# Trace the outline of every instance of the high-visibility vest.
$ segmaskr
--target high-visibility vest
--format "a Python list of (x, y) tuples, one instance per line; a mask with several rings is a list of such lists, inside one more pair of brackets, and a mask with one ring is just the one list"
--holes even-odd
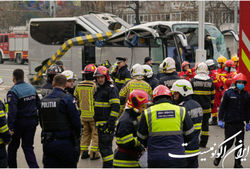
[(95, 82), (85, 80), (87, 81), (83, 81), (78, 84), (75, 90), (74, 95), (78, 100), (79, 102), (79, 107), (81, 111), (81, 117), (86, 118), (93, 118), (94, 114), (94, 98), (93, 98), (95, 90), (96, 90), (96, 86)]
[(149, 133), (149, 137), (152, 136), (162, 136), (175, 135), (179, 135), (183, 134), (183, 123), (185, 116), (185, 112), (186, 114), (185, 108), (168, 103), (160, 103), (162, 104), (157, 104), (145, 110), (145, 115), (148, 127)]

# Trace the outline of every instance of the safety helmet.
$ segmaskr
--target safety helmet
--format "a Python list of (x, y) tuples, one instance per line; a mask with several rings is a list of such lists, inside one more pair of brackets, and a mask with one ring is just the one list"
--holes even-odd
[(144, 69), (145, 75), (147, 78), (151, 78), (153, 76), (153, 72), (152, 68), (148, 65), (143, 65)]
[(171, 91), (175, 92), (179, 92), (183, 97), (189, 96), (189, 95), (193, 94), (193, 91), (191, 83), (187, 80), (183, 79), (179, 80), (177, 80), (173, 85), (171, 89)]
[(160, 85), (156, 87), (153, 91), (153, 98), (152, 96), (153, 100), (157, 97), (162, 96), (170, 96), (171, 97), (172, 96), (171, 92), (168, 87), (167, 87), (163, 85)]
[(90, 64), (86, 65), (84, 69), (81, 73), (86, 74), (90, 73), (94, 73), (96, 70), (96, 66), (93, 64)]
[(159, 73), (163, 73), (163, 64), (162, 62), (159, 66)]
[(213, 59), (209, 59), (204, 62), (206, 63), (208, 67), (215, 65), (215, 61)]
[(67, 80), (77, 80), (76, 74), (73, 74), (75, 73), (70, 70), (66, 70), (61, 73), (61, 74), (65, 76)]
[(171, 73), (175, 71), (176, 70), (175, 61), (173, 58), (169, 57), (168, 57), (164, 59), (163, 64), (163, 70), (167, 73)]
[(226, 67), (235, 67), (234, 61), (230, 60), (228, 60), (224, 63)]
[(148, 103), (149, 99), (149, 97), (148, 93), (142, 90), (136, 89), (137, 90), (133, 90), (129, 95), (127, 103), (127, 107), (131, 108), (135, 108), (133, 109), (137, 112), (140, 110), (138, 110), (141, 105), (144, 104)]
[(109, 72), (107, 68), (103, 66), (98, 66), (96, 70), (97, 71), (95, 71), (93, 76), (96, 77), (101, 76), (105, 76), (107, 81), (111, 80), (110, 79), (110, 77)]
[(245, 81), (245, 85), (247, 82), (247, 77), (242, 73), (238, 73), (240, 74), (235, 75), (233, 79), (233, 81), (234, 85), (237, 81)]
[(189, 65), (191, 64), (187, 61), (184, 61), (181, 66), (182, 72), (183, 70), (183, 68), (187, 65), (191, 66)]
[(110, 68), (111, 66), (110, 62), (108, 61), (110, 60), (105, 60), (105, 62), (100, 66), (103, 66), (107, 68)]
[(225, 63), (227, 61), (226, 57), (225, 57), (221, 55), (220, 55), (217, 60), (218, 63)]
[(237, 55), (236, 54), (232, 56), (231, 59), (232, 61), (237, 62), (239, 61), (239, 59)]
[(62, 68), (59, 66), (55, 64), (54, 64), (50, 66), (47, 71), (47, 75), (55, 75), (63, 72)]
[(196, 73), (199, 74), (203, 73), (208, 74), (209, 72), (208, 71), (208, 67), (206, 63), (202, 62), (200, 63), (199, 63), (196, 69)]
[(144, 73), (145, 75), (144, 71), (144, 67), (141, 65), (137, 63), (137, 65), (136, 63), (133, 67), (132, 65), (131, 71), (131, 75), (134, 79), (136, 77), (138, 79), (143, 79), (144, 77)]
[(0, 75), (0, 85), (3, 84), (3, 79)]

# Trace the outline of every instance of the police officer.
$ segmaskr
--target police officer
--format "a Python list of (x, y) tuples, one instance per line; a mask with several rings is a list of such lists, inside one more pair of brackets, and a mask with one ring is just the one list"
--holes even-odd
[(54, 88), (52, 92), (41, 100), (41, 105), (39, 111), (40, 122), (42, 129), (43, 156), (44, 168), (76, 168), (80, 153), (80, 146), (79, 141), (81, 133), (81, 128), (80, 113), (76, 108), (75, 101), (72, 95), (66, 94), (64, 90), (66, 83), (66, 76), (59, 74), (54, 77), (53, 84)]
[[(8, 166), (7, 154), (6, 149), (6, 145), (10, 143), (11, 139), (11, 137), (8, 126), (7, 126), (5, 114), (5, 107), (3, 103), (0, 98), (0, 168), (7, 168)], [(3, 81), (0, 75), (0, 84), (4, 83), (3, 82)]]
[(145, 74), (143, 65), (137, 64), (136, 64), (132, 67), (131, 72), (131, 74), (133, 79), (132, 80), (127, 82), (124, 87), (120, 90), (119, 94), (121, 103), (121, 108), (120, 112), (123, 112), (124, 106), (127, 101), (129, 95), (133, 90), (138, 89), (146, 91), (150, 96), (151, 98), (152, 94), (152, 90), (151, 87), (148, 83), (143, 80)]
[[(249, 117), (249, 104), (250, 97), (247, 91), (243, 90), (247, 82), (247, 79), (245, 75), (241, 73), (239, 73), (234, 77), (233, 82), (235, 85), (235, 87), (229, 89), (224, 93), (222, 102), (220, 107), (219, 114), (219, 126), (223, 128), (225, 122), (225, 140), (226, 140), (234, 135), (240, 131), (242, 132), (235, 137), (237, 138), (234, 137), (223, 144), (222, 151), (225, 152), (231, 148), (233, 144), (235, 139), (236, 139), (235, 144), (236, 147), (241, 146), (235, 150), (235, 157), (234, 168), (244, 168), (241, 164), (241, 159), (244, 153), (243, 148), (244, 150), (244, 126), (245, 126), (244, 122), (246, 122), (246, 131), (250, 130)], [(221, 155), (214, 160), (214, 165), (217, 166), (219, 165), (221, 158), (226, 154), (222, 153), (221, 154)]]
[(191, 82), (193, 89), (194, 94), (193, 95), (193, 99), (199, 103), (202, 107), (203, 109), (203, 113), (202, 128), (200, 140), (200, 147), (206, 147), (208, 141), (209, 133), (209, 119), (211, 115), (212, 108), (213, 108), (215, 92), (215, 88), (213, 82), (213, 81), (208, 75), (208, 68), (206, 64), (207, 63), (201, 62), (197, 67), (196, 71), (196, 75), (191, 81)]
[(153, 103), (155, 104), (143, 112), (137, 134), (139, 141), (147, 148), (148, 152), (148, 167), (159, 168), (163, 167), (176, 168), (186, 167), (186, 159), (173, 158), (169, 156), (169, 153), (181, 155), (185, 155), (185, 149), (183, 146), (183, 133), (186, 137), (188, 142), (192, 140), (194, 128), (192, 122), (190, 118), (186, 112), (185, 108), (175, 105), (171, 104), (171, 92), (166, 86), (160, 85), (154, 89), (153, 94)]
[(36, 92), (36, 90), (33, 86), (29, 84), (24, 82), (24, 73), (22, 69), (15, 69), (13, 72), (13, 81), (15, 85), (8, 91), (7, 96), (7, 101), (9, 109), (8, 116), (8, 126), (11, 132), (12, 140), (8, 147), (8, 163), (10, 168), (17, 168), (17, 151), (20, 145), (20, 141), (22, 140), (22, 148), (24, 152), (27, 163), (30, 168), (38, 168), (38, 166), (35, 155), (33, 149), (34, 137), (38, 123), (37, 105), (38, 105), (40, 101)]
[(43, 86), (41, 91), (41, 95), (44, 97), (50, 93), (53, 89), (52, 82), (55, 75), (63, 72), (63, 69), (59, 66), (55, 64), (51, 65), (47, 71), (47, 83)]
[(145, 74), (144, 76), (144, 80), (151, 86), (152, 90), (159, 85), (159, 81), (158, 79), (154, 77), (154, 74), (152, 68), (148, 65), (143, 65)]
[(129, 96), (128, 99), (125, 110), (120, 118), (117, 126), (116, 135), (116, 143), (118, 147), (116, 152), (114, 156), (114, 161), (113, 163), (114, 167), (125, 167), (132, 168), (139, 167), (139, 163), (138, 161), (141, 154), (144, 149), (144, 146), (138, 141), (136, 133), (137, 133), (138, 125), (138, 121), (137, 117), (142, 113), (147, 106), (149, 96), (145, 91), (136, 89), (136, 90), (132, 91)]
[(94, 76), (97, 82), (97, 90), (94, 95), (94, 108), (95, 112), (94, 119), (96, 123), (96, 127), (98, 128), (98, 133), (99, 147), (103, 162), (103, 167), (108, 168), (112, 168), (113, 166), (113, 153), (112, 146), (113, 136), (115, 128), (115, 124), (118, 117), (119, 116), (120, 102), (118, 94), (118, 89), (110, 82), (110, 78), (109, 73), (106, 67), (100, 66), (95, 70)]
[(127, 59), (124, 57), (118, 57), (116, 58), (117, 62), (117, 66), (116, 67), (111, 74), (112, 79), (114, 80), (115, 84), (118, 89), (118, 91), (120, 91), (122, 87), (127, 81), (131, 80), (131, 76), (126, 63)]
[(163, 65), (163, 71), (164, 73), (160, 79), (160, 84), (167, 86), (169, 88), (171, 88), (173, 84), (176, 80), (180, 79), (180, 78), (177, 73), (176, 70), (176, 68), (174, 59), (173, 59), (169, 57), (166, 57), (168, 58), (164, 59), (163, 63), (162, 67)]
[[(193, 123), (194, 129), (194, 135), (191, 142), (189, 142), (187, 146), (185, 148), (185, 153), (187, 154), (191, 154), (199, 152), (199, 137), (201, 128), (203, 112), (202, 108), (199, 103), (193, 100), (192, 97), (193, 91), (192, 86), (190, 82), (186, 80), (177, 80), (173, 85), (171, 90), (174, 92), (174, 100), (177, 105), (181, 106), (186, 108), (186, 111), (190, 117)], [(194, 157), (187, 158), (187, 168), (198, 168), (198, 156), (194, 156)]]
[(90, 143), (92, 142), (92, 144), (90, 148), (90, 158), (91, 160), (95, 160), (100, 158), (98, 151), (98, 135), (97, 130), (95, 126), (94, 115), (94, 100), (93, 96), (96, 90), (96, 84), (94, 81), (93, 75), (96, 69), (95, 65), (94, 64), (90, 64), (86, 66), (82, 72), (84, 76), (85, 80), (80, 82), (77, 86), (75, 90), (74, 95), (78, 101), (80, 110), (81, 110), (81, 118), (83, 126), (84, 126), (81, 141), (81, 150), (82, 152), (81, 159), (84, 159), (89, 158), (88, 150), (89, 150)]
[(74, 95), (74, 92), (75, 88), (74, 84), (77, 79), (77, 77), (75, 73), (70, 70), (66, 70), (62, 72), (62, 76), (63, 75), (65, 76), (67, 80), (66, 84), (65, 89), (66, 92), (72, 95)]

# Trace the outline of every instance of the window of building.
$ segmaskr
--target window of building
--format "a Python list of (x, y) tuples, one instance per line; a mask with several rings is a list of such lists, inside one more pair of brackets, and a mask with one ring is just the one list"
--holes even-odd
[(177, 13), (170, 13), (170, 20), (173, 21), (181, 21), (181, 13), (179, 12)]

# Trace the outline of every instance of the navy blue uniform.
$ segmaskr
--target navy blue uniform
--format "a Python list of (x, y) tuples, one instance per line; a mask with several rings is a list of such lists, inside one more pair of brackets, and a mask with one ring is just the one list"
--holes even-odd
[[(76, 108), (75, 101), (72, 95), (66, 94), (65, 91), (59, 88), (54, 88), (52, 92), (44, 98), (42, 99), (41, 103), (41, 107), (39, 111), (40, 123), (43, 130), (42, 133), (43, 151), (44, 152), (43, 157), (44, 168), (76, 168), (80, 153), (80, 146), (79, 142), (81, 134), (81, 129), (80, 112)], [(47, 126), (43, 125), (44, 123), (42, 116), (41, 111), (44, 106), (43, 103), (45, 99), (56, 99), (60, 98), (59, 104), (56, 108), (61, 114), (67, 117), (67, 121), (61, 123), (65, 126), (64, 130), (62, 126), (61, 130), (47, 131), (44, 130)], [(45, 105), (46, 107), (51, 105)]]
[(6, 168), (8, 167), (7, 154), (6, 150), (6, 146), (5, 144), (9, 143), (11, 139), (11, 138), (7, 124), (5, 114), (5, 109), (4, 105), (0, 99), (0, 168)]
[(171, 89), (173, 84), (176, 80), (180, 79), (180, 78), (177, 73), (178, 72), (175, 72), (171, 73), (167, 73), (161, 74), (163, 75), (159, 78), (161, 79), (159, 80), (161, 85), (165, 85), (166, 86), (170, 89)]
[[(228, 89), (224, 94), (223, 99), (220, 106), (219, 115), (219, 120), (225, 122), (225, 140), (229, 138), (240, 131), (242, 131), (238, 136), (237, 134), (236, 139), (235, 146), (242, 144), (243, 144), (242, 150), (243, 148), (244, 150), (244, 125), (245, 127), (244, 121), (248, 123), (249, 123), (249, 107), (250, 103), (249, 101), (250, 97), (246, 90), (242, 90), (240, 94), (237, 89)], [(235, 139), (235, 137), (224, 144), (223, 151), (226, 145), (226, 150), (229, 150), (232, 146)], [(235, 159), (235, 166), (237, 166), (241, 165), (241, 158), (237, 158), (239, 159)], [(237, 157), (240, 149), (236, 149), (235, 153), (235, 157)], [(242, 142), (239, 141), (241, 140)]]
[(112, 73), (111, 76), (114, 81), (116, 86), (118, 89), (119, 92), (121, 89), (127, 81), (131, 80), (131, 76), (127, 65), (125, 65), (125, 66), (115, 72)]
[(41, 93), (43, 97), (44, 97), (50, 93), (53, 89), (52, 82), (48, 81), (47, 82), (42, 88)]
[(113, 152), (112, 148), (113, 134), (115, 127), (115, 123), (119, 115), (120, 106), (120, 102), (118, 93), (118, 89), (112, 84), (109, 82), (105, 82), (105, 84), (101, 86), (98, 85), (97, 90), (95, 93), (94, 98), (95, 102), (94, 103), (94, 108), (95, 112), (94, 117), (95, 122), (98, 129), (98, 141), (100, 152), (102, 156), (103, 162), (103, 167), (107, 167), (112, 168), (113, 166)]
[(138, 161), (142, 151), (145, 149), (137, 139), (137, 135), (136, 135), (138, 127), (138, 121), (137, 116), (141, 115), (140, 114), (135, 112), (131, 109), (125, 109), (120, 118), (117, 126), (116, 135), (116, 141), (117, 147), (118, 145), (117, 151), (114, 156), (114, 160), (113, 163), (114, 167), (119, 167), (117, 168), (126, 167), (131, 168), (140, 167), (139, 163)]
[[(185, 107), (186, 111), (190, 117), (193, 123), (194, 129), (194, 135), (192, 139), (185, 148), (185, 153), (187, 154), (191, 154), (199, 152), (199, 137), (201, 129), (203, 114), (203, 110), (199, 103), (192, 99), (191, 96), (188, 96), (182, 99), (184, 100), (180, 102), (179, 105)], [(187, 158), (187, 168), (198, 168), (198, 156), (194, 156), (196, 157)], [(186, 143), (185, 135), (184, 138), (184, 139)]]
[(10, 168), (17, 168), (17, 162), (16, 158), (18, 149), (20, 145), (20, 140), (22, 140), (22, 148), (24, 152), (27, 163), (30, 168), (38, 168), (38, 166), (35, 155), (33, 149), (34, 140), (34, 136), (36, 131), (36, 127), (38, 124), (38, 117), (37, 106), (40, 101), (36, 92), (36, 89), (31, 85), (24, 82), (20, 82), (15, 84), (7, 94), (7, 99), (9, 107), (8, 120), (8, 125), (10, 130), (15, 132), (12, 136), (12, 141), (8, 147), (8, 163)]
[(150, 78), (146, 78), (144, 79), (151, 87), (153, 91), (155, 87), (156, 88), (160, 83), (158, 79), (153, 76)]

